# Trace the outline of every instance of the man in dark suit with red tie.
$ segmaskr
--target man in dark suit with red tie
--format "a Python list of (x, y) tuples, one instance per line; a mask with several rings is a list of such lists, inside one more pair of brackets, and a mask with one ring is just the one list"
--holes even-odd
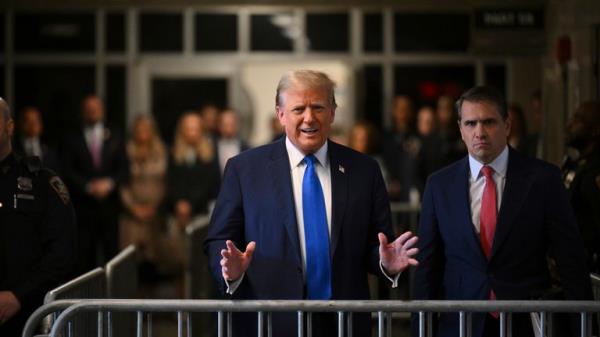
[[(308, 70), (288, 72), (282, 78), (277, 89), (276, 100), (277, 115), (286, 132), (286, 136), (270, 144), (243, 152), (227, 163), (205, 245), (213, 275), (221, 291), (236, 299), (367, 299), (369, 295), (367, 272), (389, 279), (389, 285), (396, 284), (399, 273), (410, 265), (416, 265), (414, 244), (417, 239), (408, 232), (393, 240), (390, 205), (380, 169), (376, 160), (328, 140), (336, 109), (333, 83), (325, 73)], [(273, 317), (273, 336), (291, 336), (297, 332), (296, 315), (292, 313), (275, 313)], [(233, 336), (256, 336), (256, 315), (240, 315), (234, 314)], [(313, 336), (337, 336), (335, 316), (313, 315)], [(354, 336), (368, 336), (371, 330), (370, 315), (356, 314), (353, 319)]]
[[(433, 174), (429, 178), (424, 192), (419, 232), (420, 241), (419, 266), (415, 272), (413, 298), (421, 300), (528, 300), (537, 298), (552, 285), (546, 258), (548, 254), (556, 260), (566, 299), (575, 300), (592, 300), (592, 294), (582, 241), (557, 168), (545, 162), (520, 155), (506, 144), (511, 125), (504, 99), (501, 94), (489, 87), (475, 87), (464, 93), (456, 103), (461, 136), (468, 149), (469, 156)], [(474, 313), (472, 320), (472, 337), (499, 335), (498, 313)], [(436, 319), (434, 330), (438, 337), (459, 335), (459, 319), (457, 313), (442, 313)], [(514, 314), (512, 324), (513, 336), (534, 336), (529, 314)], [(418, 325), (413, 318), (413, 336)]]

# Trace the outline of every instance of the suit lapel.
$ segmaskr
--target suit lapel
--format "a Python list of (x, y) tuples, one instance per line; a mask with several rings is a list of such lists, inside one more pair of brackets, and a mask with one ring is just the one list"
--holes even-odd
[(458, 219), (458, 231), (463, 234), (464, 240), (468, 246), (482, 262), (487, 261), (481, 247), (480, 241), (472, 221), (469, 191), (469, 180), (468, 182), (470, 171), (468, 161), (468, 157), (465, 157), (458, 168), (455, 178), (451, 186), (451, 193), (448, 197), (450, 198), (450, 207), (451, 212), (458, 212), (456, 219)]
[(332, 214), (330, 256), (333, 256), (339, 240), (342, 225), (344, 221), (344, 216), (347, 203), (349, 189), (348, 188), (348, 179), (346, 171), (346, 166), (339, 154), (338, 149), (338, 145), (330, 141), (329, 142), (329, 153), (332, 193)]
[(275, 192), (276, 200), (281, 210), (282, 220), (284, 225), (294, 252), (296, 252), (297, 262), (301, 265), (302, 261), (297, 224), (293, 190), (292, 191), (291, 171), (288, 156), (285, 147), (285, 137), (284, 140), (277, 142), (274, 146), (271, 155), (271, 160), (267, 169), (268, 174), (272, 175), (273, 187)]
[(528, 179), (528, 171), (523, 163), (523, 158), (513, 150), (509, 148), (509, 155), (506, 180), (500, 208), (498, 215), (496, 229), (492, 249), (492, 258), (506, 239), (514, 223), (514, 219), (519, 212), (528, 193), (531, 187), (532, 179)]

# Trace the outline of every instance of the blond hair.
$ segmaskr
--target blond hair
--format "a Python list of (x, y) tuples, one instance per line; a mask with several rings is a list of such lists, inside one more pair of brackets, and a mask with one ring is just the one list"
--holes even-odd
[(282, 76), (278, 84), (275, 98), (276, 106), (280, 106), (282, 103), (282, 94), (288, 90), (294, 88), (310, 88), (314, 89), (318, 88), (326, 90), (330, 99), (330, 103), (334, 109), (337, 106), (334, 93), (336, 85), (329, 77), (328, 75), (323, 72), (312, 70), (292, 70), (294, 71), (289, 71)]
[(204, 162), (209, 162), (213, 160), (214, 152), (211, 140), (204, 135), (204, 131), (202, 127), (202, 118), (196, 111), (188, 111), (181, 116), (178, 122), (174, 138), (173, 153), (174, 160), (177, 164), (181, 164), (185, 162), (187, 151), (189, 147), (183, 138), (182, 130), (184, 121), (188, 118), (192, 117), (197, 118), (200, 123), (199, 129), (200, 135), (199, 140), (193, 145), (199, 159)]

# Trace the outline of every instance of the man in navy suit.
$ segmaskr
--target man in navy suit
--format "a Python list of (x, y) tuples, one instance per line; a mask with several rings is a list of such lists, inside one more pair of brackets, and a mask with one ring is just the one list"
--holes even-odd
[[(388, 244), (388, 238), (393, 238), (389, 201), (379, 166), (373, 159), (328, 140), (335, 113), (334, 83), (324, 73), (307, 70), (286, 73), (278, 84), (276, 99), (277, 115), (287, 134), (281, 140), (240, 154), (228, 162), (205, 244), (213, 275), (223, 293), (229, 294), (235, 299), (368, 299), (367, 271), (385, 277), (394, 285), (401, 271), (418, 262), (412, 258), (418, 252), (413, 246), (417, 239), (408, 232)], [(297, 328), (296, 314), (276, 314), (273, 318), (273, 337), (294, 335)], [(256, 335), (256, 315), (234, 315), (233, 336)], [(331, 336), (336, 334), (335, 316), (313, 315), (313, 336)], [(353, 315), (354, 336), (370, 335), (370, 315)]]
[[(542, 297), (544, 290), (550, 288), (551, 282), (546, 256), (551, 255), (556, 261), (566, 300), (591, 300), (592, 295), (582, 242), (562, 184), (558, 168), (539, 160), (526, 157), (507, 146), (507, 137), (510, 132), (511, 122), (508, 118), (506, 104), (501, 94), (488, 87), (475, 87), (463, 94), (456, 103), (461, 135), (469, 153), (467, 157), (431, 175), (425, 188), (419, 232), (419, 266), (415, 272), (413, 299), (476, 300), (528, 300)], [(482, 313), (472, 315), (472, 337), (499, 335), (497, 313)], [(458, 314), (444, 313), (439, 315), (434, 326), (437, 336), (457, 336), (459, 332)], [(514, 314), (513, 319), (513, 336), (533, 336), (532, 324), (528, 314)], [(416, 333), (416, 318), (412, 330)]]

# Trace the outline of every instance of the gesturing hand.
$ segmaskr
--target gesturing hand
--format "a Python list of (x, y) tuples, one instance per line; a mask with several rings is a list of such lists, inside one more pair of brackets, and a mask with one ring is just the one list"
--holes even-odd
[(379, 250), (381, 262), (386, 271), (391, 275), (394, 275), (406, 269), (409, 265), (416, 266), (418, 265), (418, 261), (412, 257), (418, 253), (418, 248), (410, 248), (418, 241), (418, 237), (413, 235), (411, 232), (405, 232), (392, 242), (388, 244), (387, 238), (385, 234), (379, 232), (378, 237), (380, 244)]
[(255, 241), (249, 242), (243, 254), (230, 239), (226, 241), (227, 249), (221, 250), (222, 258), (220, 262), (222, 269), (222, 275), (225, 280), (230, 281), (234, 281), (240, 278), (247, 269), (251, 261), (256, 245)]

